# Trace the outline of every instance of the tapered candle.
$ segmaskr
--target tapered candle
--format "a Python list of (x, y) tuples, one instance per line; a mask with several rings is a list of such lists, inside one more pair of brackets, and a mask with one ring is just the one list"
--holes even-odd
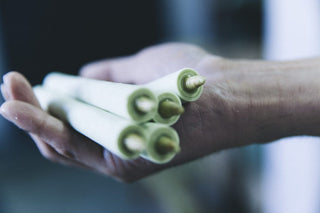
[(158, 101), (158, 110), (153, 119), (155, 122), (162, 123), (168, 125), (172, 125), (178, 121), (181, 115), (184, 111), (180, 98), (176, 95), (172, 93), (168, 92), (162, 92), (152, 91), (157, 95)]
[(125, 118), (133, 120), (136, 122), (144, 122), (152, 119), (157, 110), (157, 101), (155, 95), (148, 89), (140, 86), (134, 85), (111, 82), (91, 79), (59, 73), (50, 73), (44, 78), (43, 86), (50, 89), (67, 95), (103, 109)]
[(179, 137), (176, 131), (172, 128), (166, 125), (157, 123), (148, 122), (141, 125), (146, 131), (148, 141), (146, 151), (141, 153), (142, 157), (148, 160), (158, 164), (166, 163), (173, 159), (176, 154), (180, 151), (179, 141)]
[(142, 151), (146, 148), (146, 141), (145, 130), (138, 125), (126, 119), (122, 118), (93, 106), (84, 103), (71, 98), (60, 93), (40, 86), (34, 87), (34, 91), (43, 109), (48, 111), (59, 118), (70, 124), (75, 130), (91, 139), (123, 159), (130, 159), (137, 158)]
[(158, 79), (151, 82), (146, 85), (149, 88), (157, 88), (157, 90), (162, 91), (166, 91), (171, 92), (176, 94), (184, 101), (188, 102), (197, 100), (201, 95), (203, 90), (203, 86), (205, 83), (205, 78), (199, 75), (195, 70), (189, 68), (185, 68), (170, 74)]

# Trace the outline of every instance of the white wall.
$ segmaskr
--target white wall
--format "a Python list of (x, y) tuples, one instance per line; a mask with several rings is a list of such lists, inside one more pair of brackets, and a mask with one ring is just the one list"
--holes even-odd
[[(319, 138), (313, 137), (293, 137), (295, 138), (284, 139), (272, 144), (266, 146), (264, 158), (263, 187), (262, 191), (263, 201), (263, 213), (316, 213), (320, 212), (319, 206), (320, 190), (320, 142)], [(320, 56), (320, 0), (266, 0), (265, 7), (265, 29), (264, 54), (266, 59), (277, 60), (286, 60), (317, 56)]]

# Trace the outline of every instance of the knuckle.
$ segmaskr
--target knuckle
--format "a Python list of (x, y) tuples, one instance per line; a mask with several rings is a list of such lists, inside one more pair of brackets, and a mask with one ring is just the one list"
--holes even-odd
[(90, 67), (91, 63), (86, 63), (88, 64), (84, 64), (84, 65), (80, 67), (79, 72), (81, 74), (85, 72), (89, 69), (90, 69)]
[(86, 75), (93, 70), (94, 70), (98, 62), (92, 62), (85, 64), (81, 67), (80, 66), (79, 73), (80, 75), (84, 75), (84, 76)]

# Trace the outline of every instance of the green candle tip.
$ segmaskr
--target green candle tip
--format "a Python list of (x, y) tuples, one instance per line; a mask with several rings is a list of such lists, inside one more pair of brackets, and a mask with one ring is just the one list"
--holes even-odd
[(177, 143), (170, 138), (164, 136), (159, 139), (157, 144), (156, 145), (156, 149), (158, 153), (163, 155), (171, 153), (175, 153), (180, 151), (180, 147), (176, 144)]
[(180, 115), (184, 112), (184, 108), (179, 104), (175, 102), (169, 100), (165, 100), (160, 103), (159, 106), (158, 111), (159, 109), (159, 114), (164, 118), (169, 118), (173, 116)]

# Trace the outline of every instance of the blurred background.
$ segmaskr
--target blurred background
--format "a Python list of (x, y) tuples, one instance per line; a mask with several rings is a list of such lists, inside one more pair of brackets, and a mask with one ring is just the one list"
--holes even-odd
[[(28, 78), (33, 85), (39, 84), (47, 73), (55, 70), (76, 75), (82, 65), (95, 60), (132, 54), (147, 46), (169, 41), (178, 41), (196, 44), (215, 54), (231, 58), (261, 58), (263, 54), (263, 39), (264, 26), (262, 21), (265, 16), (265, 2), (261, 0), (193, 0), (127, 1), (123, 0), (113, 1), (105, 1), (93, 0), (89, 1), (33, 0), (26, 1), (18, 0), (0, 0), (0, 71), (2, 75), (11, 70), (18, 70)], [(32, 141), (24, 132), (18, 129), (0, 117), (0, 213), (44, 212), (48, 213), (65, 212), (160, 212), (199, 212), (268, 212), (262, 209), (261, 177), (263, 168), (263, 151), (260, 146), (252, 146), (224, 151), (185, 165), (162, 172), (133, 184), (119, 183), (109, 178), (78, 169), (66, 167), (49, 162), (40, 155)]]

